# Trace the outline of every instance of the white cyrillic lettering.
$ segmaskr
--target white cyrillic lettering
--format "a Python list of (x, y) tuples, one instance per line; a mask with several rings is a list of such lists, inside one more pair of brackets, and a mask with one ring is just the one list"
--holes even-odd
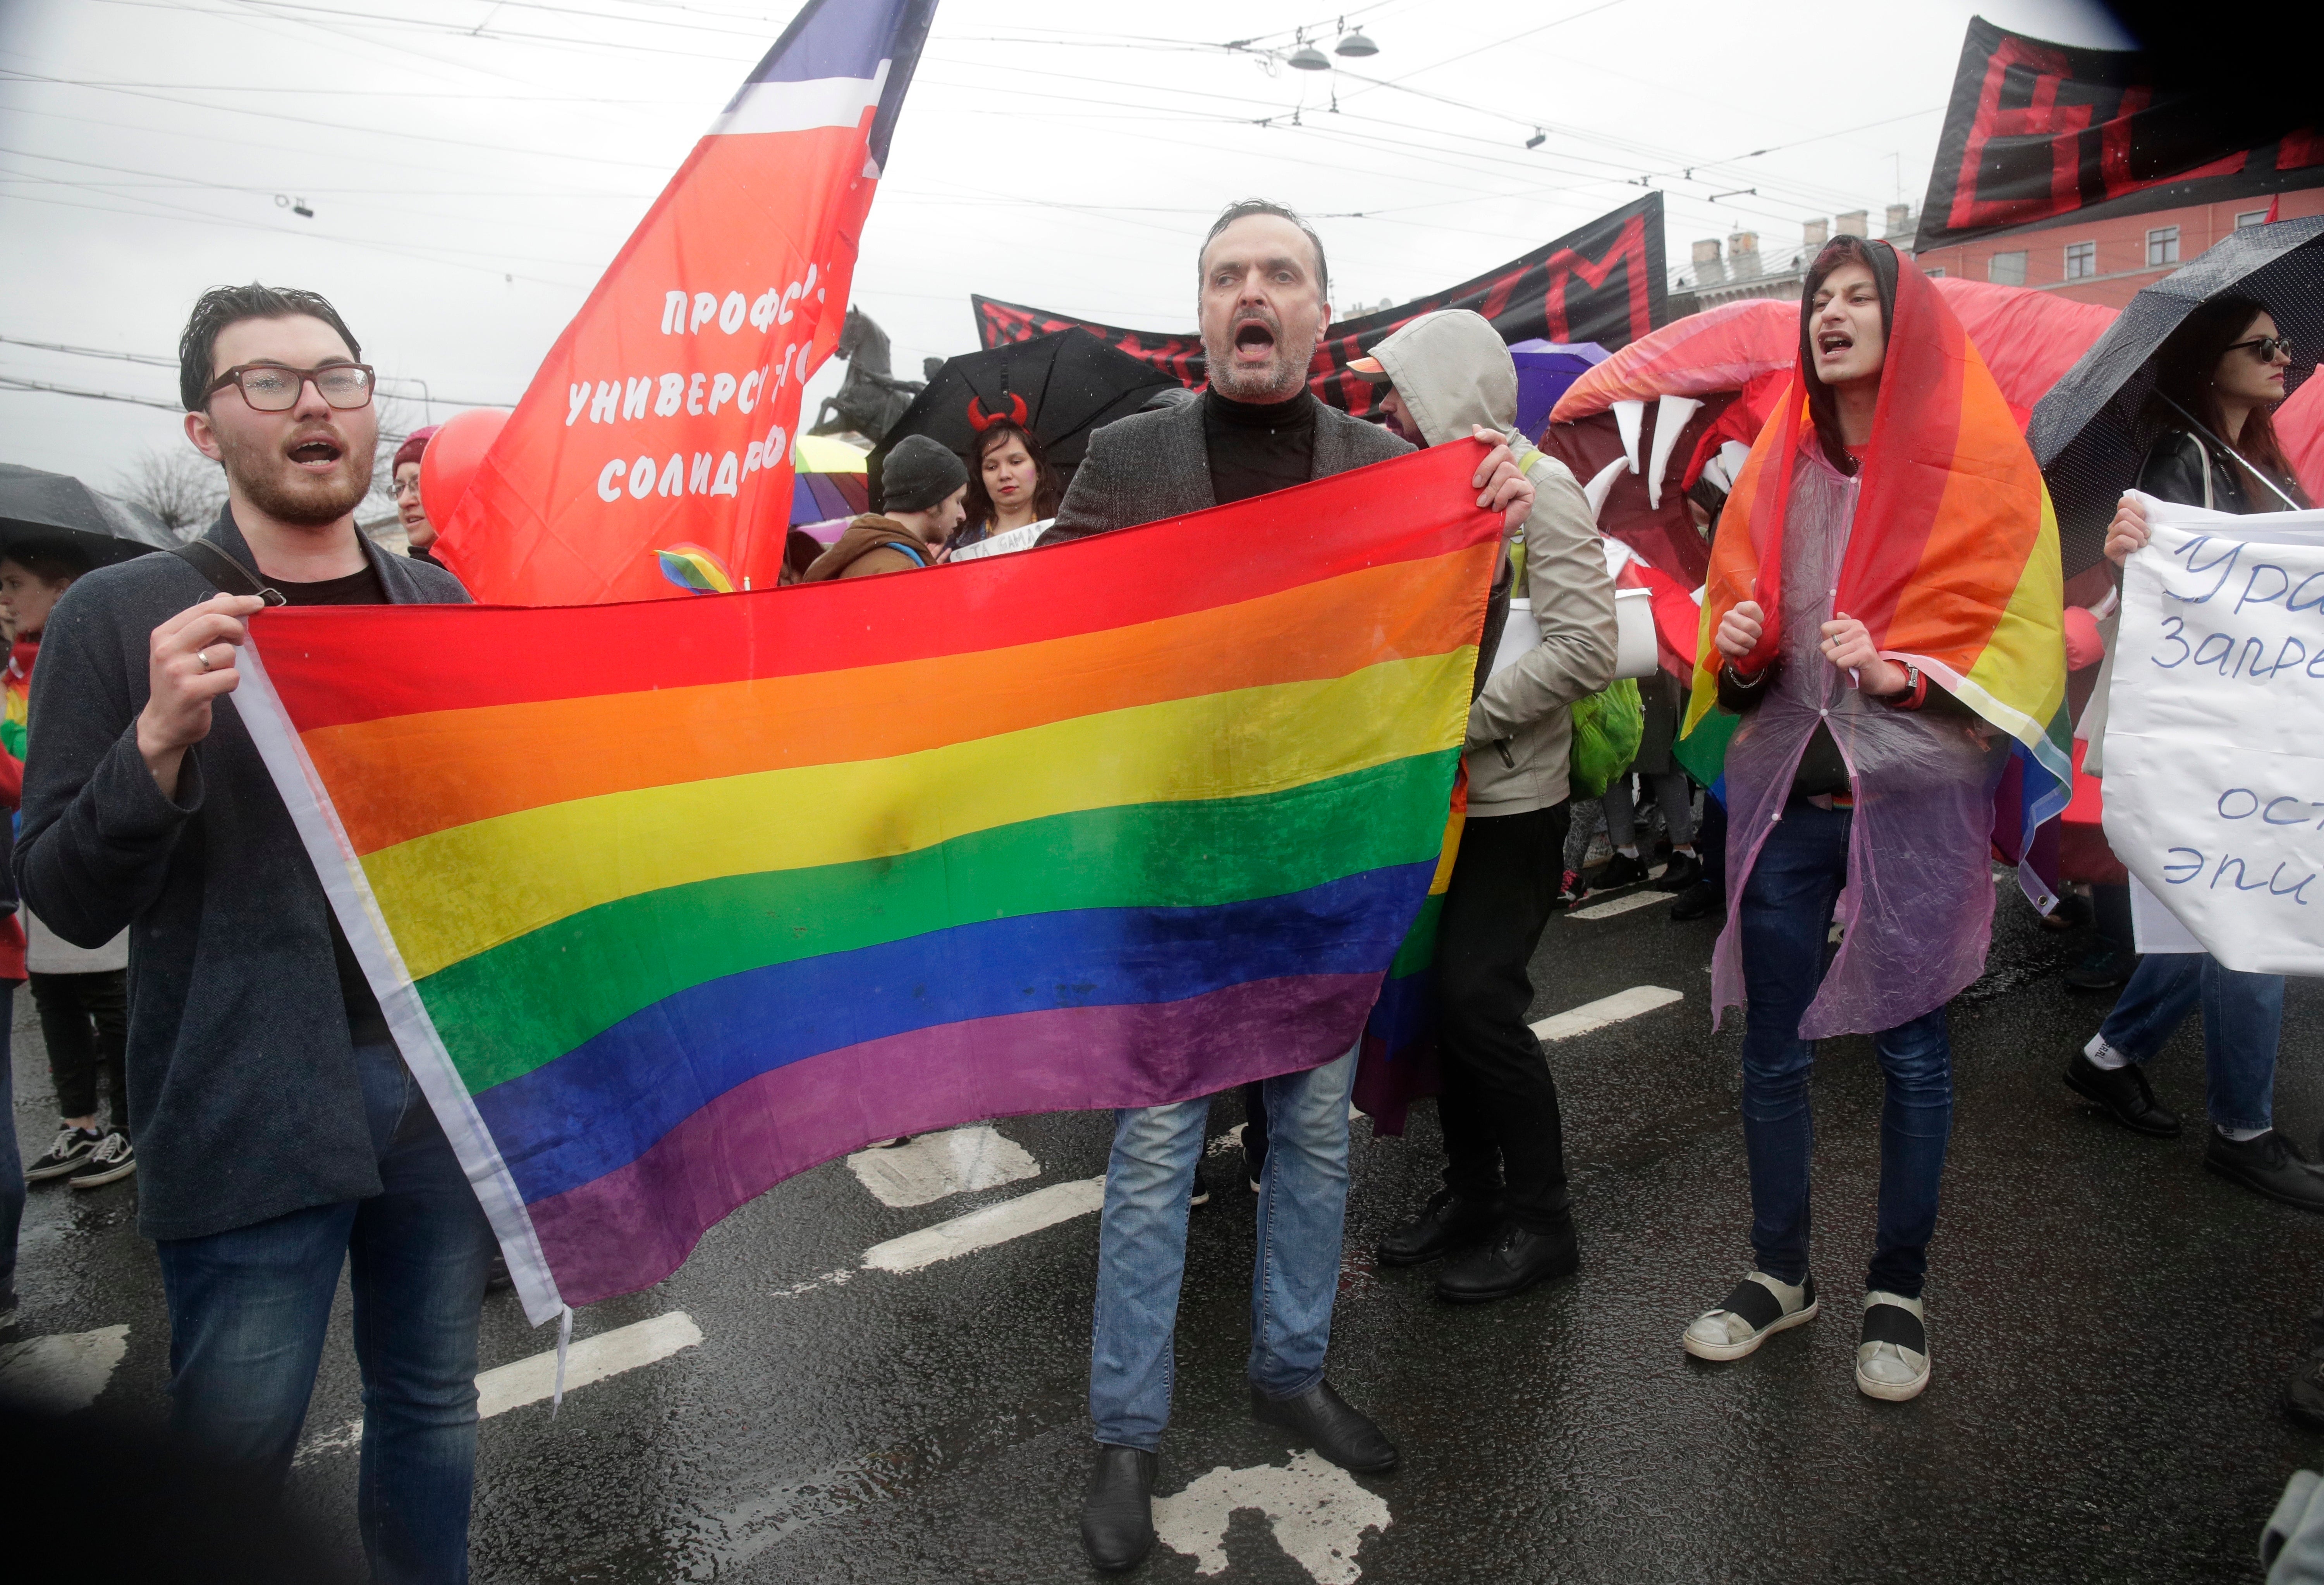
[(740, 411), (747, 415), (752, 411), (755, 402), (755, 389), (761, 382), (763, 374), (758, 371), (752, 371), (745, 374), (741, 382), (736, 398), (736, 404)]
[(739, 487), (739, 475), (737, 454), (728, 450), (720, 459), (715, 482), (709, 493), (715, 495), (737, 495)]
[(709, 413), (715, 415), (722, 402), (733, 398), (737, 390), (737, 382), (733, 375), (721, 371), (715, 377), (712, 383), (708, 407)]
[(679, 410), (683, 399), (685, 383), (683, 374), (673, 373), (660, 376), (657, 399), (654, 409), (656, 415), (665, 417), (673, 416)]
[(697, 494), (707, 493), (711, 483), (714, 456), (710, 452), (693, 455), (691, 471), (687, 484), (687, 493)]
[(694, 297), (689, 329), (694, 332), (698, 332), (704, 324), (715, 317), (718, 309), (718, 299), (708, 292), (699, 292)]
[(657, 494), (672, 497), (683, 495), (685, 489), (685, 457), (673, 453), (663, 465), (657, 488)]
[(653, 376), (631, 377), (626, 382), (621, 416), (625, 419), (643, 418), (647, 414), (654, 385)]
[(661, 331), (665, 334), (683, 334), (688, 298), (684, 290), (670, 290), (666, 294), (662, 318)]
[(761, 465), (763, 452), (763, 442), (755, 439), (747, 446), (744, 455), (742, 472), (745, 477), (758, 470)]
[(786, 459), (785, 448), (788, 438), (782, 425), (779, 423), (771, 426), (762, 445), (763, 466), (771, 469), (783, 465)]
[(616, 419), (623, 387), (617, 382), (598, 382), (590, 409), (590, 419), (594, 422), (612, 422)]
[(707, 378), (705, 373), (696, 372), (691, 377), (687, 388), (686, 410), (689, 415), (701, 415), (704, 410), (702, 403)]
[(616, 502), (621, 497), (620, 480), (626, 465), (618, 458), (607, 463), (598, 477), (597, 493), (601, 500), (609, 502)]
[(750, 309), (750, 321), (754, 327), (763, 331), (769, 328), (774, 321), (774, 316), (779, 295), (776, 290), (771, 288), (752, 301)]
[(731, 335), (740, 329), (747, 313), (747, 301), (740, 291), (730, 291), (719, 306), (718, 324), (721, 330)]
[(794, 317), (792, 302), (799, 295), (802, 290), (798, 283), (795, 282), (786, 289), (778, 309), (776, 317), (779, 323), (788, 325)]
[(567, 422), (568, 427), (575, 423), (589, 400), (592, 389), (591, 383), (586, 381), (568, 386), (569, 409)]
[(636, 459), (630, 468), (628, 489), (632, 498), (642, 499), (653, 492), (657, 473), (655, 460), (648, 455)]

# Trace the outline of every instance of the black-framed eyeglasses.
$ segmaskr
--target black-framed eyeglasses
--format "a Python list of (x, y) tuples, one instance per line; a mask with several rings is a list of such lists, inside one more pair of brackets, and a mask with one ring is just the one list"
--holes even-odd
[(2280, 354), (2289, 359), (2292, 351), (2292, 344), (2288, 336), (2263, 336), (2231, 344), (2227, 350), (2246, 349), (2252, 350), (2256, 359), (2264, 364), (2272, 364)]
[(231, 367), (217, 377), (205, 393), (206, 399), (231, 385), (237, 386), (245, 402), (255, 410), (273, 412), (288, 410), (297, 405), (303, 384), (311, 381), (330, 408), (345, 410), (360, 409), (371, 403), (374, 384), (374, 370), (369, 365), (350, 362), (327, 364), (308, 370), (279, 363), (256, 362)]

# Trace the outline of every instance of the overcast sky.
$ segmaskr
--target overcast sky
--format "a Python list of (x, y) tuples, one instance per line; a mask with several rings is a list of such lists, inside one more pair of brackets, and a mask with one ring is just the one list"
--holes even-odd
[[(1329, 51), (1341, 14), (1279, 0), (1184, 0), (1171, 7), (1025, 0), (942, 0), (864, 239), (853, 299), (894, 336), (899, 368), (974, 348), (971, 291), (1145, 328), (1191, 323), (1194, 242), (1222, 202), (1260, 193), (1317, 216), (1343, 309), (1407, 299), (1474, 274), (1639, 195), (1641, 179), (1666, 192), (1672, 266), (1694, 239), (1753, 226), (1771, 248), (1798, 243), (1802, 220), (1921, 197), (1969, 15), (2060, 41), (2122, 47), (2112, 21), (2080, 0), (1837, 6), (1779, 0), (1554, 0), (1549, 5), (1389, 0), (1348, 9), (1379, 52), (1334, 73), (1297, 72), (1213, 47), (1236, 39), (1286, 45), (1301, 23)], [(171, 358), (189, 303), (207, 285), (254, 279), (320, 290), (337, 304), (395, 393), (456, 402), (512, 401), (656, 192), (790, 14), (790, 5), (692, 0), (5, 0), (0, 37), (0, 375), (171, 401), (171, 369), (32, 349), (23, 340)], [(112, 484), (144, 450), (184, 447), (179, 419), (157, 408), (0, 390), (0, 457)]]

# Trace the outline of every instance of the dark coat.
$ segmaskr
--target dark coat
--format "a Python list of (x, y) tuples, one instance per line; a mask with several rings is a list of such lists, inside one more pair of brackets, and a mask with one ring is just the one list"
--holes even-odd
[[(1038, 542), (1046, 546), (1208, 509), (1217, 504), (1212, 485), (1202, 401), (1132, 415), (1096, 429), (1053, 524)], [(1414, 447), (1386, 429), (1319, 402), (1310, 478), (1319, 479), (1404, 455)]]
[[(298, 1210), (376, 1195), (382, 1189), (337, 969), (327, 898), (290, 816), (229, 696), (215, 702), (210, 734), (186, 754), (175, 800), (164, 797), (136, 747), (135, 722), (149, 696), (149, 636), (161, 622), (218, 592), (179, 556), (155, 554), (97, 569), (75, 582), (47, 622), (31, 709), (41, 723), (28, 760), (14, 877), (37, 914), (65, 940), (91, 948), (131, 929), (127, 1094), (139, 1160), (139, 1230), (152, 1239), (195, 1238), (251, 1225)], [(466, 592), (450, 572), (381, 550), (365, 539), (363, 548), (393, 604), (466, 603)], [(252, 557), (228, 511), (205, 536), (249, 565)]]

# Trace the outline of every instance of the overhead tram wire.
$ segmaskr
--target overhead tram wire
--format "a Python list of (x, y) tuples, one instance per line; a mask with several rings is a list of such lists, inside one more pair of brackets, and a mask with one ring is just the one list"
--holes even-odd
[[(45, 342), (0, 334), (0, 345), (21, 346), (52, 353), (177, 370), (180, 362), (174, 356), (116, 351)], [(514, 403), (431, 396), (406, 397), (386, 392), (394, 399), (437, 406), (512, 408)], [(380, 374), (377, 379), (382, 385), (421, 382), (411, 377)]]

